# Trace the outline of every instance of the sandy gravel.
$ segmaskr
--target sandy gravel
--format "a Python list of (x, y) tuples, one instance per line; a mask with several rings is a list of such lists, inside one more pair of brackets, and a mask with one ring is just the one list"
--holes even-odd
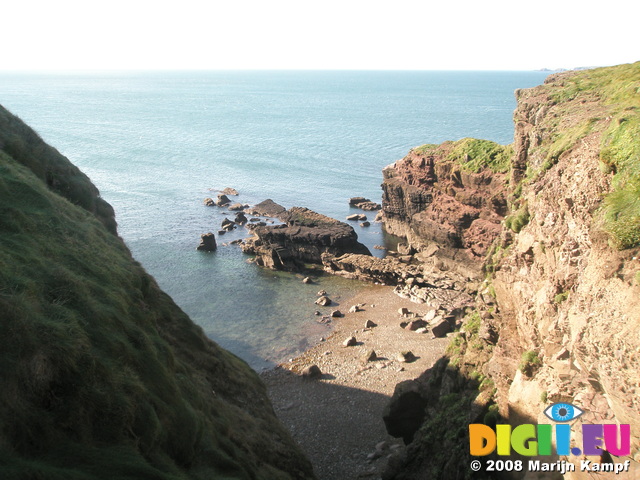
[[(338, 306), (318, 307), (324, 314), (339, 308), (346, 316), (333, 320), (334, 331), (329, 338), (296, 358), (262, 374), (277, 415), (313, 463), (315, 473), (320, 480), (343, 480), (361, 478), (380, 478), (388, 456), (397, 449), (404, 448), (401, 439), (395, 439), (387, 434), (382, 418), (382, 412), (397, 383), (417, 377), (441, 356), (448, 342), (446, 338), (434, 339), (430, 333), (422, 334), (400, 328), (400, 322), (408, 320), (397, 311), (404, 306), (412, 313), (424, 316), (431, 308), (427, 305), (415, 304), (394, 294), (390, 286), (374, 286)], [(303, 369), (312, 364), (319, 366), (323, 374), (320, 379), (308, 380), (300, 375)], [(418, 358), (413, 363), (403, 363), (397, 360), (397, 353), (409, 350)], [(363, 363), (362, 356), (373, 348), (379, 360)], [(358, 344), (348, 347), (343, 346), (343, 340), (354, 335)], [(350, 306), (360, 304), (362, 311), (347, 313)], [(378, 326), (364, 329), (366, 320), (374, 321)]]

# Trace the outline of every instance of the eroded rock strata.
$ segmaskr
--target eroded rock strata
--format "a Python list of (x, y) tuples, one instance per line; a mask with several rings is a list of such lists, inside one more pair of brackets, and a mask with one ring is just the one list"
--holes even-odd
[(507, 179), (505, 159), (510, 155), (510, 149), (491, 142), (473, 139), (464, 139), (457, 142), (446, 142), (440, 145), (427, 145), (412, 149), (406, 157), (385, 168), (383, 172), (383, 211), (385, 228), (389, 233), (406, 238), (412, 248), (421, 251), (435, 244), (439, 250), (436, 257), (456, 258), (456, 265), (466, 264), (471, 268), (477, 267), (493, 241), (501, 231), (501, 223), (507, 211), (505, 188)]
[[(368, 248), (359, 242), (352, 226), (303, 207), (293, 207), (288, 210), (280, 209), (269, 205), (269, 211), (285, 223), (277, 225), (267, 225), (254, 227), (252, 231), (254, 236), (243, 243), (242, 248), (245, 253), (255, 255), (255, 260), (258, 265), (279, 270), (296, 271), (304, 269), (305, 264), (322, 264), (322, 254), (329, 254), (338, 256), (348, 253), (355, 253), (370, 256)], [(258, 212), (263, 212), (264, 208), (259, 208)]]
[[(581, 455), (536, 457), (543, 462), (562, 460), (578, 464), (577, 472), (568, 472), (564, 478), (591, 478), (589, 472), (580, 471), (579, 460), (630, 462), (629, 478), (639, 474), (640, 448), (640, 284), (640, 210), (638, 206), (640, 159), (640, 63), (630, 65), (553, 75), (542, 86), (516, 92), (514, 151), (504, 172), (464, 174), (445, 152), (452, 145), (415, 150), (385, 171), (383, 206), (387, 230), (405, 236), (418, 250), (435, 241), (445, 253), (466, 249), (465, 269), (472, 258), (487, 274), (461, 330), (453, 336), (446, 357), (413, 383), (399, 386), (387, 412), (389, 431), (410, 441), (406, 452), (391, 458), (385, 479), (460, 478), (471, 477), (468, 430), (469, 423), (543, 424), (552, 423), (542, 412), (554, 402), (570, 402), (586, 412), (572, 424), (572, 445), (582, 447), (581, 424), (628, 424), (632, 427), (630, 455), (585, 457)], [(480, 239), (479, 247), (472, 247), (475, 237)], [(474, 476), (491, 476), (481, 471)], [(408, 403), (416, 408), (400, 408)]]

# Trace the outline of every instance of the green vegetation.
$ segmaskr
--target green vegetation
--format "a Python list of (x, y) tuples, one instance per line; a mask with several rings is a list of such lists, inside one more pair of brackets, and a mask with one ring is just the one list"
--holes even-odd
[(509, 169), (514, 151), (511, 145), (504, 146), (491, 141), (471, 138), (466, 138), (456, 141), (447, 141), (441, 144), (426, 144), (413, 149), (414, 154), (427, 155), (446, 154), (446, 159), (460, 164), (463, 171), (474, 173), (478, 173), (484, 169), (488, 169), (495, 173), (506, 173)]
[(434, 154), (438, 153), (440, 146), (439, 144), (424, 144), (424, 145), (417, 147), (416, 147), (412, 150), (417, 154), (423, 155)]
[(537, 352), (533, 351), (527, 351), (522, 354), (520, 363), (518, 369), (524, 374), (529, 377), (532, 377), (535, 372), (542, 364), (542, 362)]
[(554, 303), (559, 304), (563, 302), (567, 299), (569, 295), (569, 291), (565, 291), (555, 295), (554, 299)]
[(486, 168), (495, 173), (506, 173), (509, 169), (514, 151), (511, 145), (504, 146), (491, 141), (469, 138), (465, 138), (453, 143), (453, 147), (447, 158), (460, 164), (463, 170), (468, 172), (477, 173)]
[[(605, 173), (613, 173), (612, 191), (605, 197), (602, 210), (603, 228), (610, 236), (612, 246), (620, 250), (640, 245), (640, 115), (640, 61), (632, 64), (583, 71), (563, 78), (559, 85), (550, 85), (550, 98), (555, 111), (549, 127), (553, 133), (550, 145), (546, 149), (546, 159), (538, 171), (528, 173), (529, 179), (534, 181), (539, 175), (556, 162), (560, 156), (592, 132), (602, 132), (600, 143), (600, 169)], [(590, 104), (591, 117), (584, 116), (585, 104)], [(565, 119), (571, 119), (573, 123), (566, 123)]]
[[(268, 406), (265, 389), (256, 375), (243, 361), (218, 347), (202, 333), (131, 256), (123, 242), (96, 219), (96, 204), (75, 196), (79, 192), (97, 192), (84, 176), (76, 175), (77, 189), (65, 189), (62, 177), (46, 185), (47, 172), (76, 171), (61, 160), (55, 167), (38, 163), (31, 147), (23, 147), (20, 161), (8, 154), (16, 151), (15, 142), (0, 152), (0, 369), (3, 378), (0, 393), (0, 478), (6, 479), (42, 478), (51, 479), (76, 479), (291, 478), (279, 466), (296, 464), (302, 458)], [(302, 461), (295, 477), (307, 477), (311, 469)], [(53, 192), (63, 189), (71, 201)], [(30, 145), (34, 137), (30, 136), (21, 144)], [(0, 115), (5, 129), (8, 120)]]
[(481, 319), (480, 315), (478, 311), (475, 311), (470, 314), (468, 319), (465, 324), (465, 331), (470, 335), (474, 335), (478, 333), (481, 323)]
[(530, 216), (527, 204), (526, 203), (521, 207), (513, 214), (505, 218), (504, 222), (506, 227), (512, 230), (513, 232), (518, 233), (528, 224), (530, 220)]
[(546, 404), (548, 400), (548, 393), (546, 390), (541, 393), (540, 398), (541, 403)]

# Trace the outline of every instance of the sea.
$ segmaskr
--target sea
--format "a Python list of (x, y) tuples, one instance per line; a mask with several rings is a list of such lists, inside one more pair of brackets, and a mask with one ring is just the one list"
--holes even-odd
[[(231, 201), (252, 205), (269, 198), (285, 207), (302, 206), (341, 220), (357, 211), (348, 206), (349, 197), (362, 196), (381, 202), (382, 168), (405, 156), (412, 147), (473, 136), (506, 144), (513, 142), (514, 90), (540, 85), (548, 73), (531, 71), (205, 71), (165, 72), (0, 72), (0, 104), (23, 120), (89, 176), (106, 200), (115, 208), (119, 234), (137, 259), (173, 299), (214, 341), (244, 359), (258, 372), (300, 353), (330, 334), (330, 325), (321, 322), (314, 300), (322, 288), (346, 310), (349, 298), (369, 285), (333, 276), (313, 274), (313, 284), (302, 283), (302, 275), (265, 270), (250, 262), (250, 258), (229, 242), (250, 235), (243, 227), (219, 236), (220, 222), (235, 215), (222, 208), (204, 206), (203, 200), (230, 186), (240, 193)], [(384, 233), (379, 222), (367, 227), (352, 223), (360, 239), (377, 257), (385, 254), (373, 245), (393, 248), (398, 240)], [(202, 233), (216, 232), (218, 249), (211, 253), (195, 251)]]

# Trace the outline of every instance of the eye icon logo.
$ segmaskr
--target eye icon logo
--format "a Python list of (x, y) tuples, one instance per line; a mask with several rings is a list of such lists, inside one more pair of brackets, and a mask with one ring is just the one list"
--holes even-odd
[(556, 403), (546, 408), (543, 413), (550, 419), (556, 422), (568, 422), (573, 420), (577, 418), (582, 415), (584, 411), (577, 407), (571, 404), (567, 403)]

